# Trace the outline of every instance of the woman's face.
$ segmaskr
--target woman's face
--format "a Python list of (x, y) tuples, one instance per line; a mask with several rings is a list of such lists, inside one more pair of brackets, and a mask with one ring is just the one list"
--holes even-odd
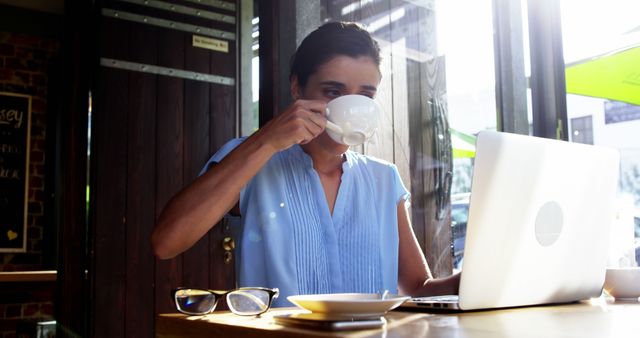
[(327, 102), (340, 96), (351, 94), (359, 94), (374, 98), (381, 78), (378, 68), (372, 59), (366, 56), (355, 58), (347, 56), (336, 56), (319, 67), (316, 72), (310, 75), (305, 88), (298, 88), (298, 95), (303, 99), (310, 99), (321, 100)]
[[(366, 56), (355, 58), (347, 56), (336, 56), (319, 67), (317, 71), (309, 76), (306, 86), (303, 88), (298, 86), (297, 81), (294, 80), (292, 84), (292, 92), (295, 99), (319, 100), (327, 102), (340, 96), (351, 94), (359, 94), (374, 98), (381, 78), (378, 68), (372, 58)], [(340, 154), (347, 150), (348, 146), (343, 145), (332, 140), (325, 132), (311, 142), (320, 142), (324, 149), (332, 153)]]

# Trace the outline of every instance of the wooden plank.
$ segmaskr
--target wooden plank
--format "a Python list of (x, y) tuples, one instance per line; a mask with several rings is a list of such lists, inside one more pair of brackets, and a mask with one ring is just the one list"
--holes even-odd
[[(216, 151), (230, 139), (238, 135), (237, 117), (236, 94), (239, 81), (236, 81), (236, 86), (228, 86), (216, 84), (211, 84), (210, 89), (210, 102), (211, 106), (210, 129), (211, 135), (209, 151), (211, 153)], [(237, 78), (236, 63), (236, 43), (229, 43), (230, 53), (210, 52), (210, 62), (211, 72), (220, 75), (233, 78)]]
[(57, 270), (43, 270), (39, 271), (27, 271), (5, 272), (0, 272), (0, 282), (28, 282), (51, 281), (56, 281), (57, 274)]
[(411, 89), (408, 93), (408, 109), (410, 113), (407, 122), (409, 127), (410, 161), (412, 200), (412, 220), (415, 233), (435, 276), (444, 276), (451, 274), (451, 238), (449, 218), (441, 219), (436, 218), (436, 187), (439, 171), (450, 169), (441, 166), (442, 159), (437, 158), (436, 149), (437, 140), (436, 125), (446, 123), (430, 106), (431, 101), (444, 99), (446, 90), (444, 79), (444, 59), (436, 61), (427, 57), (433, 53), (433, 13), (424, 7), (409, 5), (404, 9), (408, 20), (417, 23), (418, 31), (411, 31), (403, 35), (407, 37), (417, 34), (418, 43), (416, 51), (407, 51), (412, 57), (407, 64), (407, 80)]
[[(95, 198), (92, 204), (94, 208), (94, 254), (93, 327), (92, 337), (120, 337), (125, 335), (126, 291), (126, 231), (125, 226), (126, 218), (126, 156), (128, 96), (128, 71), (101, 68), (97, 92), (94, 98), (94, 106), (92, 122), (92, 138), (96, 145), (92, 158), (94, 175), (92, 190)], [(104, 19), (101, 32), (102, 42), (102, 56), (111, 56), (126, 60), (128, 56), (127, 50), (130, 27), (128, 23)]]
[[(162, 76), (158, 78), (156, 121), (157, 125), (156, 140), (156, 199), (155, 203), (156, 220), (165, 204), (183, 187), (184, 169), (183, 165), (184, 121), (184, 84), (186, 80)], [(170, 291), (174, 288), (182, 285), (182, 260), (181, 256), (168, 260), (156, 260), (155, 267), (155, 313), (170, 312), (175, 311), (175, 306), (170, 297)], [(174, 31), (164, 33), (159, 41), (158, 50), (158, 64), (180, 69), (184, 68), (184, 56), (185, 40), (182, 33)]]
[[(237, 117), (239, 113), (237, 108), (236, 99), (239, 82), (238, 80), (235, 87), (210, 84), (210, 115), (210, 128), (211, 142), (209, 153), (213, 153), (229, 140), (238, 135)], [(234, 264), (236, 256), (232, 253), (232, 261), (225, 261), (225, 251), (222, 244), (225, 237), (231, 237), (229, 224), (223, 220), (209, 233), (209, 256), (210, 260), (209, 273), (209, 287), (216, 289), (231, 289), (236, 285)], [(214, 52), (210, 53), (210, 66), (211, 72), (225, 76), (237, 78), (236, 55), (236, 42), (229, 44), (229, 53), (222, 53)], [(221, 305), (218, 309), (225, 308)]]
[[(235, 262), (237, 258), (237, 252), (231, 249), (231, 261), (225, 261), (225, 249), (223, 244), (226, 237), (232, 238), (234, 243), (238, 243), (240, 239), (231, 237), (231, 226), (241, 226), (237, 223), (233, 223), (226, 219), (222, 219), (209, 234), (210, 238), (210, 251), (209, 255), (210, 259), (210, 287), (214, 289), (227, 290), (235, 288), (236, 284), (235, 271)], [(225, 307), (218, 307), (217, 310), (227, 309)]]
[[(187, 80), (185, 84), (185, 101), (184, 106), (185, 110), (184, 123), (184, 161), (183, 184), (187, 185), (194, 180), (210, 155), (209, 151), (210, 145), (209, 131), (210, 125), (210, 103), (209, 99), (210, 89), (209, 84), (196, 81)], [(183, 282), (185, 286), (196, 287), (207, 287), (209, 283), (209, 241), (208, 236), (204, 236), (199, 241), (183, 254)], [(191, 36), (185, 36), (185, 69), (199, 72), (208, 73), (210, 69), (209, 51), (203, 49), (190, 47)]]
[[(127, 170), (126, 263), (126, 314), (125, 331), (127, 336), (144, 337), (153, 337), (154, 315), (149, 309), (154, 305), (154, 290), (148, 286), (153, 285), (153, 260), (149, 239), (155, 220), (155, 167), (156, 83), (157, 75), (135, 72), (129, 72), (129, 113), (127, 123)], [(131, 61), (154, 65), (157, 60), (157, 28), (143, 25), (133, 25), (131, 33)]]
[(422, 114), (424, 109), (422, 97), (424, 90), (422, 84), (421, 67), (420, 63), (411, 60), (407, 65), (407, 81), (415, 85), (417, 90), (408, 91), (408, 114), (409, 124), (408, 128), (409, 136), (409, 156), (410, 180), (405, 182), (411, 192), (411, 213), (413, 230), (424, 253), (427, 253), (426, 246), (425, 207), (426, 203), (424, 189), (425, 184), (423, 173), (425, 169), (426, 161), (422, 147), (423, 127)]
[[(437, 148), (444, 146), (440, 139), (438, 134), (449, 132), (444, 129), (446, 109), (446, 89), (444, 63), (444, 58), (440, 57), (425, 63), (422, 72), (427, 79), (422, 79), (427, 86), (426, 105), (426, 114), (422, 116), (423, 126), (423, 150), (431, 162), (428, 166), (429, 169), (424, 172), (424, 190), (426, 194), (425, 233), (425, 239), (429, 263), (435, 276), (440, 277), (451, 274), (452, 268), (451, 245), (451, 235), (449, 201), (444, 201), (443, 208), (444, 218), (438, 218), (438, 206), (436, 200), (443, 197), (443, 192), (436, 189), (444, 183), (444, 173), (451, 170), (450, 158), (439, 153)], [(437, 105), (443, 105), (442, 109)]]
[[(411, 62), (409, 66), (408, 74), (412, 81), (418, 84), (419, 92), (412, 92), (409, 96), (409, 104), (411, 112), (410, 117), (411, 179), (412, 201), (412, 214), (414, 231), (431, 268), (432, 260), (430, 256), (428, 245), (427, 226), (428, 203), (427, 189), (431, 183), (424, 181), (427, 179), (428, 167), (432, 164), (429, 155), (429, 149), (423, 149), (425, 142), (423, 139), (425, 136), (423, 130), (428, 127), (427, 123), (424, 118), (427, 113), (428, 98), (426, 81), (427, 79), (423, 62)], [(419, 45), (419, 49), (423, 50), (427, 47), (425, 39), (421, 36)], [(423, 20), (423, 13), (418, 13), (419, 20)]]

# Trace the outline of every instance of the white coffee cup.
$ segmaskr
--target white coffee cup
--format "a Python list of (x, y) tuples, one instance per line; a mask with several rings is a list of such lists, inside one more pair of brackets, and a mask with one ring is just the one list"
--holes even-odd
[(362, 144), (373, 135), (378, 126), (378, 122), (382, 113), (382, 109), (376, 101), (364, 95), (344, 95), (330, 101), (327, 105), (326, 114), (327, 120), (326, 130), (329, 136), (336, 142), (351, 146)]
[(607, 268), (605, 277), (604, 290), (610, 295), (618, 299), (630, 299), (637, 301), (640, 296), (640, 267), (623, 267), (619, 268)]

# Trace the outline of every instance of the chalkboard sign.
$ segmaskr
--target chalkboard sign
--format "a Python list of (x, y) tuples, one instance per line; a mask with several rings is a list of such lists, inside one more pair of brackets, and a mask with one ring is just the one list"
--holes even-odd
[(0, 252), (26, 252), (28, 198), (31, 109), (31, 96), (0, 92)]

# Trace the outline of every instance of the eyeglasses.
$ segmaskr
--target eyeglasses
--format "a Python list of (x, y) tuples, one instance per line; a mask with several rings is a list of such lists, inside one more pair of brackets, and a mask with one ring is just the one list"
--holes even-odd
[(270, 308), (273, 301), (279, 294), (279, 289), (275, 288), (249, 287), (245, 287), (227, 291), (190, 288), (184, 288), (180, 287), (172, 291), (172, 297), (175, 301), (177, 310), (182, 313), (192, 315), (204, 315), (213, 311), (221, 298), (226, 296), (227, 305), (234, 314), (248, 316), (261, 314), (265, 312)]

